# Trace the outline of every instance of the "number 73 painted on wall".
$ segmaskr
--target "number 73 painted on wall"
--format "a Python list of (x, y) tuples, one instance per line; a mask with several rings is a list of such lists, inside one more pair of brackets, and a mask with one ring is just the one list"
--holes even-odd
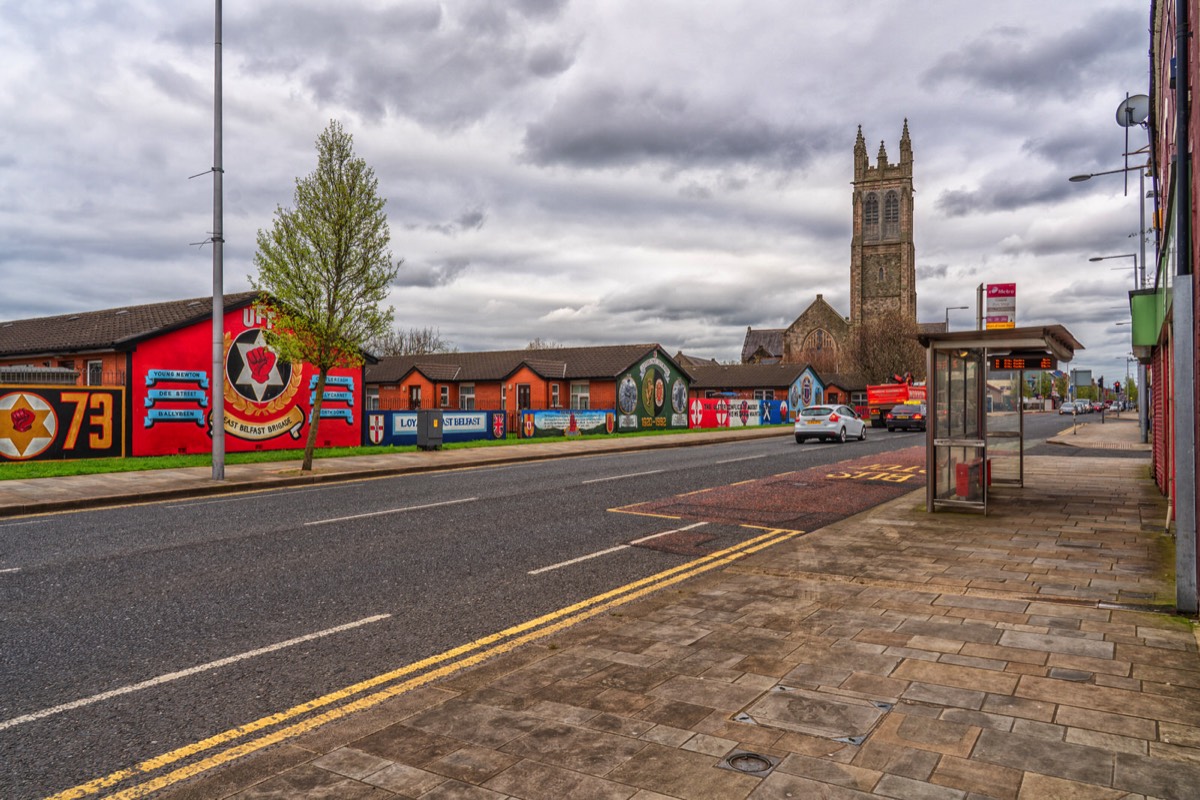
[(99, 388), (34, 386), (20, 387), (0, 387), (0, 457), (12, 460), (118, 457), (124, 456), (125, 391), (121, 388)]

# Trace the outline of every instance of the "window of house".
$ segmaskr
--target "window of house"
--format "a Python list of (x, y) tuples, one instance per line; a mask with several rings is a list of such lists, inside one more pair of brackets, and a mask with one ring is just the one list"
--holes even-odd
[(92, 386), (100, 386), (103, 382), (103, 361), (99, 360), (87, 361), (87, 385)]
[(459, 390), (459, 407), (464, 410), (475, 410), (475, 388), (474, 384), (462, 384)]
[(572, 409), (580, 409), (585, 410), (590, 408), (590, 404), (589, 383), (585, 381), (571, 383), (570, 388), (571, 397), (570, 400)]
[(507, 385), (503, 384), (501, 386), (501, 409), (507, 411)]
[(704, 399), (712, 399), (716, 398), (718, 394), (716, 390), (704, 390)]
[(380, 410), (380, 400), (378, 387), (368, 387), (365, 391), (365, 405), (367, 410)]
[(759, 400), (775, 400), (775, 394), (774, 390), (756, 389), (753, 394), (754, 399)]
[(554, 383), (556, 384), (551, 384), (551, 408), (561, 408), (560, 393), (560, 384)]
[(450, 406), (450, 387), (446, 385), (439, 386), (440, 404), (441, 407), (446, 408)]
[(851, 392), (851, 404), (856, 406), (867, 405), (867, 396), (865, 392)]

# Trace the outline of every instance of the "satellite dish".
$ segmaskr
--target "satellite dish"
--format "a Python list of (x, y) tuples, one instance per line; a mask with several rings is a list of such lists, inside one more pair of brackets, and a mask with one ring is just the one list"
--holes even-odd
[(1142, 94), (1127, 96), (1127, 97), (1119, 106), (1116, 112), (1116, 120), (1119, 126), (1126, 128), (1144, 123), (1150, 114), (1149, 96)]

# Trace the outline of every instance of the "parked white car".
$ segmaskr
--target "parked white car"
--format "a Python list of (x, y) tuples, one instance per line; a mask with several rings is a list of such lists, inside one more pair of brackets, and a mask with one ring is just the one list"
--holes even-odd
[(865, 439), (867, 423), (857, 415), (853, 408), (843, 405), (815, 405), (804, 408), (799, 412), (794, 427), (795, 439), (798, 444), (811, 438), (815, 439), (836, 440), (844, 443), (848, 438)]

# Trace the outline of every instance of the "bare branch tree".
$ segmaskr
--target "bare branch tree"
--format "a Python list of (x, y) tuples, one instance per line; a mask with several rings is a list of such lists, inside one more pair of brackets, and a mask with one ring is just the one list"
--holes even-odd
[(370, 341), (366, 349), (375, 356), (384, 357), (457, 352), (457, 348), (440, 336), (440, 329), (432, 327), (411, 327), (406, 331), (396, 328), (390, 329)]
[(895, 375), (910, 373), (917, 382), (925, 379), (925, 351), (917, 340), (919, 329), (915, 320), (897, 312), (872, 317), (854, 329), (850, 344), (850, 357), (858, 372), (858, 377), (868, 384), (891, 383)]

